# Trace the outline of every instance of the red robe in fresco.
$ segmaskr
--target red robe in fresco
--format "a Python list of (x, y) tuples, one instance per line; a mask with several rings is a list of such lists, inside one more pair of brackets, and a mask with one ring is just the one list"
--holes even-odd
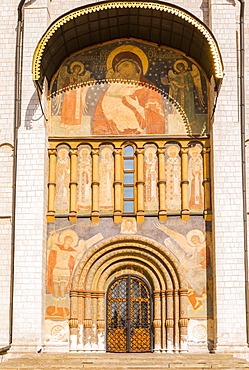
[[(72, 274), (75, 263), (75, 258), (74, 256), (76, 252), (75, 248), (69, 247), (67, 250), (62, 244), (55, 244), (52, 248), (49, 253), (48, 262), (48, 275), (47, 288), (48, 292), (54, 296), (54, 277), (53, 275), (57, 274), (66, 279), (67, 279), (68, 283), (71, 281)], [(64, 289), (68, 289), (67, 285)], [(63, 295), (61, 291), (61, 296)], [(55, 271), (58, 269), (58, 272)]]
[(149, 134), (165, 134), (165, 122), (163, 105), (161, 94), (152, 89), (141, 85), (137, 85), (116, 83), (110, 85), (102, 96), (97, 105), (95, 112), (92, 130), (93, 135), (126, 135)]

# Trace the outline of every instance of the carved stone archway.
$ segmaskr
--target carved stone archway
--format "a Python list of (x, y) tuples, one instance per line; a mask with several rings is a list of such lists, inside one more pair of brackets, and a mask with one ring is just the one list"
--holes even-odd
[(146, 280), (152, 289), (154, 318), (153, 320), (154, 342), (153, 352), (171, 352), (176, 351), (187, 352), (187, 328), (188, 324), (187, 311), (187, 288), (182, 278), (181, 269), (174, 257), (163, 245), (148, 238), (133, 236), (135, 237), (119, 236), (104, 241), (92, 247), (85, 255), (78, 265), (74, 274), (70, 296), (70, 351), (100, 351), (105, 352), (105, 295), (110, 282), (119, 276), (126, 274), (136, 275)]

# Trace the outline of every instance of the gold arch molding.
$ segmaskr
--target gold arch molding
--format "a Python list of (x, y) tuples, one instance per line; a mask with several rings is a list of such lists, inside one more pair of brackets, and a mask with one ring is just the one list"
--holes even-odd
[(118, 236), (99, 243), (90, 249), (79, 263), (74, 274), (71, 291), (94, 291), (103, 290), (106, 282), (110, 276), (110, 271), (123, 271), (124, 268), (134, 266), (140, 266), (140, 271), (150, 271), (155, 278), (153, 285), (154, 290), (179, 289), (186, 287), (180, 265), (174, 256), (159, 243), (146, 237), (134, 236), (132, 238), (125, 236)]
[(180, 51), (197, 62), (203, 69), (210, 80), (213, 75), (218, 87), (223, 77), (223, 66), (220, 52), (216, 41), (208, 27), (197, 18), (183, 9), (164, 2), (118, 1), (116, 2), (103, 2), (78, 8), (63, 15), (52, 23), (42, 37), (34, 53), (32, 66), (33, 80), (42, 87), (45, 76), (49, 83), (63, 61), (75, 52), (100, 44), (117, 39), (134, 38), (154, 43), (160, 46), (165, 46)]

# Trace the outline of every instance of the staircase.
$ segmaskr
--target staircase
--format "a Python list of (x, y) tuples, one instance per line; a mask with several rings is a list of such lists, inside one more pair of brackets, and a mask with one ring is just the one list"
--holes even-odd
[(0, 363), (0, 369), (11, 370), (27, 370), (31, 369), (40, 370), (64, 370), (68, 369), (75, 370), (91, 370), (147, 370), (160, 369), (189, 370), (205, 370), (209, 369), (222, 370), (230, 370), (249, 369), (249, 363), (242, 359), (236, 358), (230, 355), (206, 354), (186, 354), (138, 353), (121, 354), (105, 353), (98, 354), (94, 353), (82, 353), (80, 354), (40, 354), (28, 355), (3, 362)]

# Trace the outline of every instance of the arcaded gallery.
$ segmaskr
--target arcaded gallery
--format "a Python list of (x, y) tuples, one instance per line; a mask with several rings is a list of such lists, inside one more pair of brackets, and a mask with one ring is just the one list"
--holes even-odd
[[(16, 228), (21, 232), (21, 219), (29, 215), (22, 242), (16, 245), (16, 257), (30, 254), (21, 251), (28, 239), (28, 230), (34, 219), (37, 244), (28, 243), (34, 254), (39, 251), (40, 265), (34, 264), (34, 274), (40, 272), (40, 279), (34, 293), (40, 308), (25, 315), (18, 305), (17, 285), (28, 296), (18, 274), (18, 260), (15, 264), (14, 296), (12, 318), (14, 351), (24, 352), (40, 346), (47, 351), (149, 352), (213, 352), (217, 349), (235, 351), (239, 347), (246, 352), (246, 304), (243, 253), (243, 235), (235, 240), (242, 227), (240, 201), (226, 210), (220, 206), (219, 195), (224, 201), (229, 198), (220, 188), (232, 182), (234, 195), (240, 186), (240, 179), (229, 179), (233, 169), (221, 171), (238, 157), (239, 123), (224, 116), (224, 105), (233, 105), (233, 101), (219, 102), (224, 74), (223, 56), (216, 38), (205, 20), (198, 17), (186, 7), (163, 2), (131, 1), (89, 3), (80, 6), (69, 0), (68, 10), (54, 18), (38, 35), (28, 58), (24, 48), (22, 85), (29, 84), (27, 64), (32, 70), (33, 96), (23, 116), (26, 123), (19, 130), (19, 160), (17, 167), (17, 190), (21, 180), (22, 160), (38, 158), (41, 166), (28, 167), (40, 184), (33, 196), (41, 206), (35, 213), (23, 211), (17, 196)], [(241, 291), (225, 290), (226, 284), (222, 284), (226, 263), (231, 265), (234, 260), (234, 276), (238, 272)], [(220, 159), (227, 155), (224, 151), (226, 142), (234, 141), (234, 154), (218, 165)], [(225, 258), (226, 237), (238, 247), (231, 245)], [(228, 215), (237, 222), (235, 229), (227, 224)], [(27, 197), (25, 202), (32, 208), (36, 203)], [(28, 28), (31, 22), (27, 4), (26, 14)], [(222, 221), (229, 227), (224, 237)], [(36, 332), (30, 343), (27, 332)], [(24, 31), (24, 45), (29, 42)], [(230, 81), (226, 91), (232, 91)], [(223, 1), (228, 8), (232, 2)], [(34, 145), (28, 153), (28, 144)]]

